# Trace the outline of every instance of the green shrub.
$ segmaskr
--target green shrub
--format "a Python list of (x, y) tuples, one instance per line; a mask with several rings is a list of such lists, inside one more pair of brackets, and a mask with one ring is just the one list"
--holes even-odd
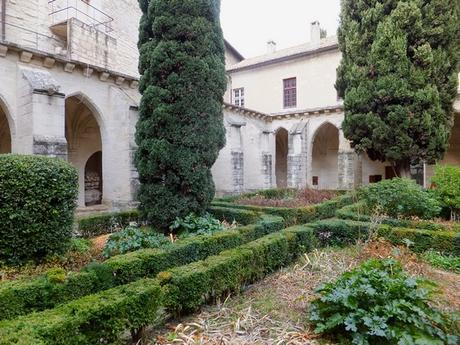
[(0, 155), (0, 259), (10, 263), (18, 263), (30, 260), (39, 260), (50, 254), (61, 253), (66, 250), (72, 235), (72, 227), (78, 189), (78, 177), (75, 169), (69, 164), (62, 160), (38, 156)]
[(237, 248), (223, 252), (216, 256), (212, 256), (203, 261), (198, 261), (182, 267), (178, 267), (165, 272), (161, 272), (158, 276), (165, 293), (165, 307), (172, 313), (176, 315), (195, 311), (206, 302), (217, 299), (230, 292), (239, 292), (240, 288), (261, 278), (277, 269), (290, 263), (301, 254), (312, 249), (315, 242), (313, 231), (307, 226), (299, 226), (294, 228), (287, 229), (277, 233), (271, 234)]
[(177, 218), (170, 228), (173, 233), (179, 234), (183, 236), (187, 236), (194, 235), (192, 236), (203, 235), (210, 235), (216, 232), (221, 231), (224, 229), (223, 225), (218, 220), (214, 218), (208, 213), (201, 217), (196, 215), (192, 213), (184, 218)]
[(0, 345), (23, 344), (76, 345), (110, 344), (119, 343), (120, 337), (126, 330), (132, 330), (134, 334), (141, 328), (152, 323), (156, 320), (162, 299), (162, 292), (155, 280), (146, 279), (82, 298), (46, 311), (27, 315), (14, 320), (0, 322)]
[(441, 206), (448, 208), (451, 212), (451, 218), (456, 220), (460, 212), (460, 168), (455, 166), (450, 166), (438, 165), (435, 169), (435, 174), (432, 178), (432, 182), (435, 186), (434, 192), (441, 202)]
[(123, 254), (141, 249), (150, 248), (164, 248), (172, 244), (167, 237), (150, 229), (144, 229), (132, 227), (128, 227), (123, 230), (111, 235), (108, 240), (103, 250), (103, 254), (106, 258), (121, 254)]
[(322, 297), (312, 302), (310, 310), (310, 320), (316, 327), (314, 332), (333, 336), (342, 340), (351, 340), (353, 344), (414, 344), (457, 344), (458, 338), (452, 335), (448, 335), (447, 322), (441, 314), (433, 309), (429, 304), (430, 296), (429, 282), (414, 279), (405, 274), (398, 261), (390, 260), (370, 260), (354, 270), (344, 273), (337, 281), (322, 285), (317, 291)]
[(59, 304), (63, 303), (116, 286), (135, 281), (147, 277), (154, 277), (160, 272), (178, 266), (185, 265), (198, 260), (203, 260), (209, 256), (216, 255), (225, 250), (230, 249), (257, 239), (268, 234), (281, 230), (285, 226), (282, 218), (263, 215), (256, 224), (240, 227), (233, 230), (222, 231), (211, 236), (199, 236), (184, 240), (164, 249), (145, 249), (113, 257), (100, 264), (91, 264), (80, 272), (68, 274), (62, 283), (51, 282), (44, 276), (29, 280), (22, 281), (0, 282), (0, 320), (9, 319), (32, 312), (52, 308)]
[[(430, 221), (426, 220), (402, 219), (398, 219), (385, 217), (381, 219), (381, 224), (392, 225), (390, 226), (399, 227), (412, 228), (428, 230), (438, 231), (447, 231), (450, 229), (443, 224)], [(369, 214), (365, 207), (363, 202), (359, 202), (354, 204), (346, 206), (336, 211), (336, 216), (341, 219), (358, 221), (365, 222), (371, 222), (372, 218)]]
[(330, 246), (339, 246), (341, 247), (355, 244), (361, 240), (367, 240), (369, 237), (369, 230), (370, 224), (368, 223), (346, 220), (330, 219), (332, 220), (323, 220), (309, 225), (315, 230), (315, 235), (321, 247)]
[(132, 210), (130, 211), (109, 213), (89, 216), (90, 217), (84, 217), (77, 220), (78, 228), (78, 232), (80, 236), (88, 238), (111, 233), (129, 226), (131, 222), (141, 223), (140, 212), (136, 210)]
[(235, 222), (239, 224), (246, 225), (253, 224), (258, 220), (260, 216), (260, 212), (256, 210), (251, 210), (238, 208), (231, 204), (224, 204), (223, 206), (215, 205), (209, 208), (209, 213), (221, 221), (225, 221), (229, 223), (233, 223)]
[(396, 245), (405, 245), (410, 244), (410, 249), (417, 253), (423, 253), (432, 249), (448, 255), (453, 255), (460, 256), (460, 233), (449, 231), (435, 231), (404, 228), (398, 228), (385, 225), (379, 226), (378, 235), (384, 238)]
[(370, 185), (361, 189), (358, 194), (360, 198), (366, 205), (369, 210), (380, 209), (387, 215), (394, 218), (404, 218), (419, 217), (425, 219), (430, 219), (436, 216), (440, 213), (441, 209), (437, 200), (429, 193), (424, 190), (412, 180), (399, 178), (389, 180), (385, 180), (381, 182)]
[(330, 218), (334, 216), (336, 211), (341, 208), (352, 203), (353, 199), (352, 195), (347, 194), (331, 200), (326, 201), (317, 205), (297, 208), (289, 208), (269, 207), (253, 206), (233, 204), (228, 202), (218, 201), (213, 202), (213, 209), (220, 208), (229, 208), (241, 210), (247, 210), (260, 213), (264, 213), (282, 217), (285, 219), (286, 226), (290, 226), (309, 223), (321, 219)]
[(423, 259), (435, 267), (454, 272), (460, 274), (460, 256), (444, 255), (442, 253), (431, 250), (423, 253)]

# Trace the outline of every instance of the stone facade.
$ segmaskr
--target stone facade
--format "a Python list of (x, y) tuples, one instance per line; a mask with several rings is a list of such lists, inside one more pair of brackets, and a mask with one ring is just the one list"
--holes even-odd
[[(107, 208), (122, 209), (134, 206), (139, 183), (134, 163), (135, 133), (140, 97), (138, 90), (137, 49), (138, 23), (140, 16), (137, 0), (90, 0), (5, 0), (5, 22), (0, 28), (0, 153), (37, 154), (66, 159), (77, 168), (79, 175), (79, 206), (83, 208), (99, 203)], [(336, 39), (312, 37), (310, 43), (277, 52), (272, 42), (269, 54), (246, 60), (226, 41), (228, 88), (225, 98), (224, 117), (228, 140), (212, 170), (218, 194), (231, 194), (277, 187), (351, 188), (385, 176), (386, 164), (359, 157), (352, 151), (342, 132), (343, 108), (334, 88), (336, 68), (340, 61)], [(296, 78), (297, 101), (295, 107), (285, 108), (283, 102), (283, 79)], [(460, 120), (456, 120), (451, 148), (446, 157), (446, 162), (460, 165)], [(244, 107), (235, 104), (232, 90), (244, 88)], [(460, 112), (460, 98), (454, 107)]]

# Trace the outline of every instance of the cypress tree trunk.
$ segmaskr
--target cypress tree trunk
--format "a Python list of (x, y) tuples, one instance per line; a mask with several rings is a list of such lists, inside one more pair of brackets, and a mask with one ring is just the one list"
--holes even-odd
[(215, 194), (215, 189), (211, 173), (211, 169), (225, 143), (225, 131), (222, 112), (223, 98), (226, 87), (224, 42), (219, 18), (220, 10), (220, 0), (139, 0), (143, 15), (140, 24), (139, 48), (140, 52), (140, 90), (142, 97), (140, 108), (140, 117), (137, 125), (136, 140), (138, 147), (136, 154), (136, 163), (141, 184), (139, 192), (140, 209), (150, 223), (160, 229), (166, 230), (176, 217), (183, 217), (193, 212), (199, 214), (206, 211)]

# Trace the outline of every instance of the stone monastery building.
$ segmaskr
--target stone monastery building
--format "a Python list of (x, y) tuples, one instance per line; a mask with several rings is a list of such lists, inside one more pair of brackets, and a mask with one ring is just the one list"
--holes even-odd
[[(134, 136), (139, 103), (137, 63), (138, 59), (137, 42), (140, 11), (136, 0), (0, 0), (0, 153), (40, 154), (66, 159), (78, 169), (80, 186), (79, 207), (128, 208), (134, 203), (138, 183), (136, 170), (133, 164)], [(265, 188), (314, 186), (318, 188), (345, 189), (391, 177), (392, 173), (387, 164), (371, 161), (366, 157), (357, 157), (344, 137), (341, 126), (344, 116), (342, 103), (335, 91), (336, 70), (341, 57), (335, 37), (321, 38), (319, 22), (311, 25), (311, 36), (308, 43), (277, 52), (275, 42), (269, 42), (267, 54), (246, 60), (226, 41), (228, 89), (225, 99), (224, 117), (228, 141), (212, 171), (219, 194), (237, 193)], [(460, 92), (455, 104), (456, 121), (449, 151), (444, 159), (445, 163), (460, 165)], [(432, 170), (426, 166), (421, 175), (426, 184)]]

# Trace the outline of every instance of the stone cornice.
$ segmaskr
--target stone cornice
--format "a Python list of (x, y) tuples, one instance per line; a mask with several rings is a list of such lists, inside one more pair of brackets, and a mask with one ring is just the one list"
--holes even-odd
[(228, 103), (224, 103), (224, 109), (232, 110), (242, 115), (254, 118), (260, 119), (266, 122), (270, 122), (274, 120), (297, 119), (303, 119), (321, 115), (326, 115), (343, 112), (343, 105), (340, 104), (332, 106), (314, 108), (301, 110), (297, 110), (288, 112), (268, 114), (253, 110), (241, 107), (238, 107)]
[(99, 79), (104, 82), (111, 81), (120, 86), (126, 83), (130, 88), (137, 88), (138, 84), (139, 78), (128, 75), (101, 67), (74, 60), (67, 59), (60, 55), (37, 50), (19, 45), (15, 43), (7, 42), (0, 42), (0, 57), (5, 57), (12, 52), (17, 53), (21, 62), (26, 63), (30, 63), (33, 58), (38, 58), (43, 60), (43, 67), (50, 69), (55, 68), (57, 64), (61, 65), (66, 73), (75, 73), (77, 65), (83, 76), (89, 77), (95, 72), (99, 73)]

